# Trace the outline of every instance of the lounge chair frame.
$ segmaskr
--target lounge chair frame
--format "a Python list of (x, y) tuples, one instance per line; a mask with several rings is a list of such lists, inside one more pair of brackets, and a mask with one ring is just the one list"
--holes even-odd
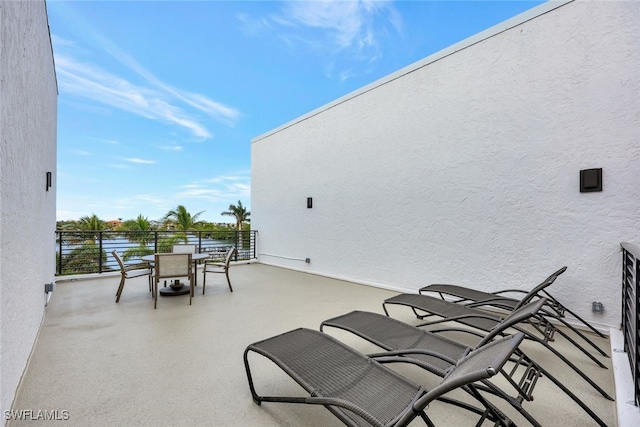
[[(338, 328), (352, 333), (386, 351), (367, 355), (373, 358), (395, 356), (418, 359), (415, 364), (439, 376), (443, 376), (450, 367), (455, 365), (459, 359), (473, 349), (464, 344), (380, 314), (360, 311), (354, 311), (322, 322), (321, 330), (327, 327)], [(501, 370), (502, 374), (518, 393), (517, 397), (512, 396), (489, 381), (484, 382), (486, 388), (475, 387), (496, 395), (505, 400), (534, 426), (540, 426), (537, 420), (523, 408), (522, 402), (533, 400), (533, 391), (540, 377), (547, 378), (563, 391), (589, 415), (599, 426), (607, 426), (590, 408), (560, 381), (528, 357), (521, 349), (517, 349), (510, 361), (514, 363), (509, 371)], [(538, 300), (518, 309), (496, 328), (484, 336), (477, 334), (480, 338), (474, 349), (478, 348), (495, 338), (503, 331), (524, 318), (534, 315), (546, 301)], [(519, 379), (513, 378), (520, 365), (525, 369)]]
[[(396, 357), (372, 359), (324, 333), (304, 328), (300, 328), (250, 345), (244, 351), (244, 361), (251, 394), (255, 403), (274, 402), (301, 403), (323, 405), (345, 424), (351, 426), (401, 427), (405, 426), (418, 416), (430, 427), (434, 425), (425, 411), (430, 402), (441, 398), (451, 404), (443, 395), (452, 390), (466, 386), (478, 400), (485, 405), (485, 409), (474, 411), (472, 407), (465, 408), (481, 414), (477, 426), (487, 419), (501, 425), (510, 425), (511, 421), (495, 407), (484, 399), (472, 384), (495, 375), (508, 360), (523, 338), (522, 334), (506, 337), (469, 354), (447, 373), (441, 384), (429, 391), (413, 383), (393, 370), (386, 368), (381, 364), (396, 362)], [(252, 351), (271, 360), (311, 395), (306, 397), (284, 396), (262, 396), (256, 391), (248, 357)]]
[[(602, 356), (609, 357), (607, 353), (580, 331), (566, 320), (566, 313), (568, 313), (583, 325), (603, 339), (605, 335), (568, 308), (562, 304), (549, 293), (547, 288), (558, 276), (566, 271), (568, 267), (564, 266), (547, 278), (540, 284), (529, 291), (514, 289), (509, 289), (493, 292), (485, 292), (461, 286), (445, 284), (432, 284), (419, 289), (420, 294), (437, 293), (443, 301), (446, 296), (458, 298), (454, 300), (448, 299), (449, 301), (475, 308), (492, 307), (510, 312), (534, 298), (543, 297), (547, 299), (547, 307), (551, 310), (542, 310), (541, 314), (545, 317), (557, 321), (569, 329), (592, 347)], [(565, 334), (550, 323), (547, 327), (551, 337), (556, 331), (566, 338), (571, 339)], [(524, 295), (520, 300), (504, 295), (509, 293), (519, 293)]]
[[(448, 322), (456, 322), (476, 329), (486, 333), (490, 332), (500, 324), (504, 319), (496, 315), (490, 315), (485, 311), (450, 302), (437, 298), (419, 294), (400, 294), (383, 301), (383, 308), (385, 315), (390, 316), (386, 306), (393, 305), (401, 305), (410, 307), (419, 320), (435, 316), (439, 319), (421, 323), (415, 326), (431, 326)], [(525, 338), (538, 342), (559, 358), (603, 396), (610, 400), (614, 400), (611, 396), (565, 356), (549, 344), (549, 340), (547, 335), (541, 338), (517, 325), (511, 325), (512, 328), (525, 334)], [(431, 332), (454, 331), (469, 333), (469, 329), (454, 328), (448, 327), (440, 330), (431, 330)], [(535, 326), (535, 320), (547, 323), (541, 316), (534, 316), (525, 322)], [(603, 364), (587, 352), (586, 354), (600, 366), (606, 368)], [(581, 346), (576, 346), (584, 351)]]

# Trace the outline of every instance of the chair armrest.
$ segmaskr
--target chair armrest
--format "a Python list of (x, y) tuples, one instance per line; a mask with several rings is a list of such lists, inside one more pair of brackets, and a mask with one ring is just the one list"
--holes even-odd
[(222, 263), (215, 261), (209, 260), (205, 260), (204, 263), (206, 265), (211, 265), (219, 267), (225, 267), (226, 265)]
[(144, 262), (142, 263), (131, 264), (126, 266), (125, 267), (125, 271), (128, 271), (142, 269), (150, 269), (151, 267), (149, 263)]

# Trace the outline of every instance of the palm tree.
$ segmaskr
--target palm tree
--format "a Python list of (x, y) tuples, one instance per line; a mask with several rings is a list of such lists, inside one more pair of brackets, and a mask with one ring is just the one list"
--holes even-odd
[(239, 247), (242, 248), (243, 247), (242, 240), (242, 227), (243, 223), (249, 223), (250, 221), (249, 217), (251, 213), (245, 209), (247, 208), (243, 206), (241, 201), (239, 199), (238, 205), (230, 204), (228, 210), (221, 213), (221, 215), (232, 216), (236, 218), (236, 228), (238, 232), (239, 238)]
[(170, 223), (180, 230), (185, 231), (192, 230), (202, 222), (197, 220), (198, 218), (204, 211), (202, 211), (194, 215), (190, 214), (183, 205), (179, 205), (176, 209), (169, 211), (163, 218), (164, 223)]
[(230, 204), (228, 210), (221, 213), (221, 215), (230, 216), (234, 216), (236, 219), (236, 226), (238, 231), (242, 231), (242, 224), (251, 222), (249, 218), (250, 214), (242, 204), (242, 203), (239, 199), (238, 205)]
[[(154, 237), (152, 232), (154, 228), (147, 217), (143, 217), (141, 213), (137, 218), (125, 221), (119, 229), (125, 231), (124, 235), (130, 242), (138, 242), (139, 246), (125, 250), (123, 257), (125, 261), (131, 258), (138, 258), (144, 255), (153, 253), (153, 250), (146, 245), (154, 241)], [(125, 232), (130, 230), (130, 233)]]
[(84, 216), (80, 218), (78, 222), (77, 227), (81, 232), (82, 240), (89, 241), (94, 241), (98, 240), (100, 231), (106, 230), (106, 225), (105, 221), (101, 220), (95, 213), (90, 216)]
[(79, 223), (79, 228), (82, 230), (90, 231), (97, 230), (97, 231), (104, 230), (106, 227), (105, 222), (99, 218), (95, 213), (90, 216), (84, 216), (80, 218)]
[(100, 262), (104, 268), (107, 264), (107, 255), (104, 250), (100, 251), (100, 247), (93, 241), (87, 241), (80, 246), (73, 248), (69, 254), (63, 256), (64, 260), (63, 263), (64, 267), (63, 274), (73, 274), (92, 273), (98, 271)]
[(145, 231), (150, 230), (151, 224), (147, 217), (145, 217), (140, 213), (136, 219), (130, 219), (123, 222), (121, 228), (128, 230)]
[(104, 250), (100, 251), (100, 247), (96, 242), (100, 237), (100, 231), (106, 230), (106, 223), (93, 213), (91, 216), (82, 216), (78, 222), (76, 231), (67, 236), (66, 241), (72, 243), (72, 249), (70, 253), (61, 255), (65, 266), (64, 273), (86, 273), (98, 270), (98, 266), (102, 261), (102, 265), (106, 265), (107, 256)]

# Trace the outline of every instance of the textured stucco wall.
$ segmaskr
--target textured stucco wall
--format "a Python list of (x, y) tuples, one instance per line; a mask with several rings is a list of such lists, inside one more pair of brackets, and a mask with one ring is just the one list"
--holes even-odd
[[(45, 1), (1, 1), (0, 6), (0, 253), (0, 407), (2, 411), (9, 409), (36, 338), (44, 313), (44, 284), (53, 281), (55, 260), (55, 202), (57, 91)], [(45, 192), (46, 174), (49, 170), (53, 176), (53, 188)]]
[[(595, 324), (615, 326), (620, 322), (621, 264), (620, 241), (639, 242), (640, 218), (640, 11), (638, 2), (599, 2), (575, 1), (549, 11), (549, 4), (537, 9), (533, 19), (515, 19), (522, 23), (476, 43), (462, 43), (444, 55), (436, 55), (252, 141), (252, 228), (258, 230), (260, 262), (411, 292), (428, 283), (456, 283), (488, 290), (510, 287), (529, 289), (559, 267), (569, 267), (552, 288), (553, 294)], [(579, 193), (579, 170), (602, 167), (605, 191), (595, 193)], [(605, 314), (591, 315), (591, 302), (603, 302)], [(306, 209), (306, 197), (313, 197), (313, 209)]]

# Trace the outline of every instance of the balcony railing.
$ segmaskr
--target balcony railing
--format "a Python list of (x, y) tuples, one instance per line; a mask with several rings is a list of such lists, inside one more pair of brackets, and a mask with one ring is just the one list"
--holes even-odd
[(140, 262), (140, 256), (161, 252), (171, 252), (173, 244), (196, 244), (196, 253), (208, 253), (211, 259), (223, 261), (229, 249), (236, 247), (237, 251), (232, 261), (249, 260), (256, 258), (256, 241), (257, 231), (191, 231), (187, 232), (173, 231), (68, 231), (56, 230), (56, 276), (99, 273), (119, 271), (119, 267), (112, 253), (113, 249), (118, 252), (126, 264)]
[(624, 337), (624, 347), (625, 351), (628, 355), (631, 367), (634, 387), (634, 398), (636, 406), (640, 404), (640, 265), (637, 260), (640, 258), (640, 250), (637, 246), (626, 243), (622, 243), (622, 285), (623, 290), (622, 301), (622, 329)]

